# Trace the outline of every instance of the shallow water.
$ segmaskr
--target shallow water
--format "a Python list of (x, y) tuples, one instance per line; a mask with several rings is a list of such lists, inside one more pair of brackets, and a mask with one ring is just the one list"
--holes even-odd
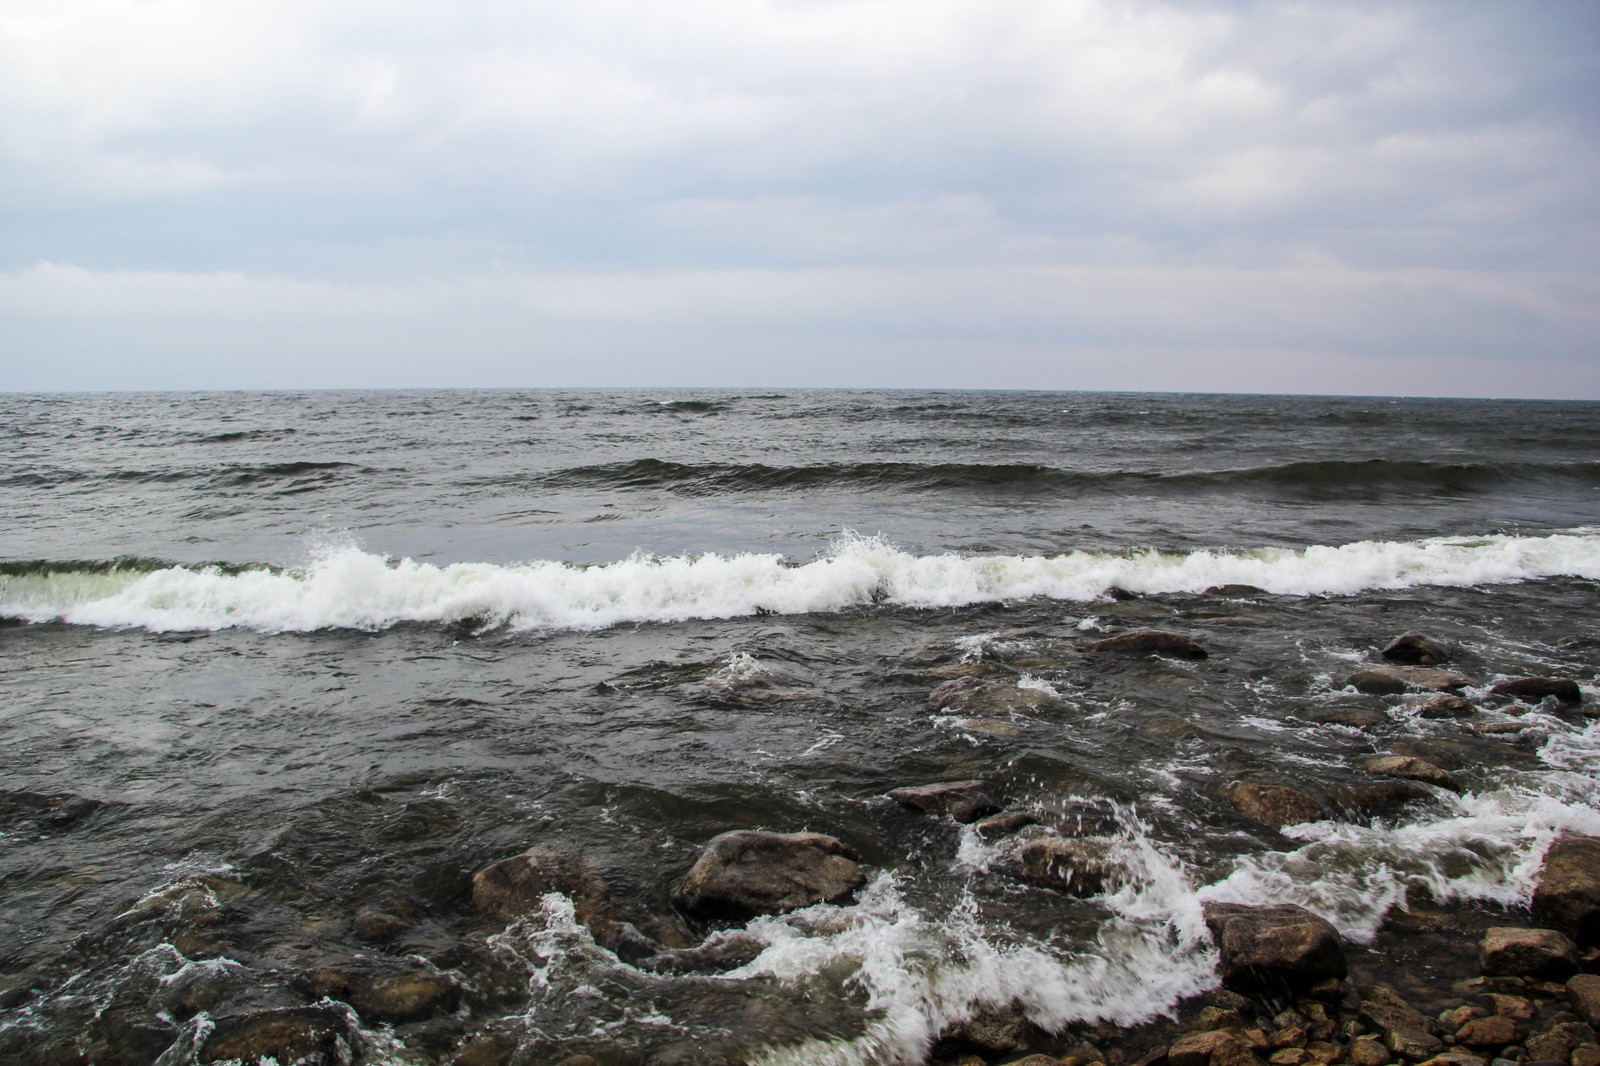
[[(1040, 1026), (1141, 1021), (1216, 983), (1198, 908), (1204, 898), (1302, 902), (1363, 943), (1408, 895), (1514, 909), (1526, 903), (1544, 846), (1563, 826), (1596, 833), (1600, 729), (1581, 713), (1486, 700), (1491, 681), (1531, 673), (1578, 677), (1592, 708), (1600, 659), (1600, 509), (1595, 405), (1000, 394), (362, 394), (3, 398), (17, 456), (0, 477), (9, 523), (0, 588), (3, 768), (0, 870), (0, 1052), (11, 1061), (187, 1062), (215, 1019), (320, 998), (307, 976), (328, 965), (446, 973), (460, 993), (418, 1020), (352, 1019), (365, 1061), (442, 1062), (475, 1033), (496, 1035), (520, 1064), (585, 1052), (603, 1061), (917, 1062), (947, 1023), (1018, 1001)], [(469, 906), (470, 874), (535, 843), (574, 846), (595, 862), (644, 934), (675, 946), (714, 932), (675, 913), (669, 892), (710, 837), (743, 827), (830, 832), (856, 851), (872, 879), (854, 902), (751, 923), (767, 950), (727, 974), (660, 975), (596, 947), (559, 897), (509, 929)], [(1015, 840), (991, 841), (883, 798), (899, 785), (982, 777), (1045, 820), (1089, 810), (1109, 827), (1132, 875), (1113, 891), (1082, 901), (1019, 880)], [(1410, 698), (1356, 695), (1343, 678), (1408, 628), (1444, 641), (1484, 709), (1469, 721), (1417, 719)], [(1354, 801), (1365, 759), (1408, 741), (1451, 763), (1465, 791), (1433, 791), (1375, 816)], [(1291, 783), (1324, 801), (1332, 818), (1280, 834), (1245, 819), (1219, 796), (1235, 779)], [(1180, 630), (1210, 649), (1202, 662), (1083, 655), (1088, 640), (1137, 626)], [(930, 704), (932, 689), (960, 675), (989, 683), (975, 707)], [(407, 912), (392, 936), (362, 937), (362, 908)], [(1384, 714), (1366, 729), (1317, 720), (1353, 708)], [(213, 978), (203, 1006), (183, 993), (203, 973)]]

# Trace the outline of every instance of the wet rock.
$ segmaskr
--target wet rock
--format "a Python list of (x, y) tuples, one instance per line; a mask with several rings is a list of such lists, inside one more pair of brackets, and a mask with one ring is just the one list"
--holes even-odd
[(1038, 822), (1037, 816), (1030, 811), (1014, 810), (1000, 813), (981, 819), (974, 824), (974, 831), (983, 839), (993, 839), (1011, 834), (1024, 827)]
[(1012, 680), (993, 680), (968, 676), (945, 682), (931, 690), (928, 703), (937, 710), (977, 716), (1002, 717), (1035, 710), (1050, 698), (1038, 689), (1020, 687)]
[(345, 998), (365, 1020), (389, 1022), (406, 1022), (453, 1009), (460, 997), (460, 988), (445, 975), (426, 971), (403, 971), (358, 978), (352, 981)]
[[(1472, 750), (1457, 742), (1434, 740), (1423, 740), (1419, 741), (1398, 741), (1390, 745), (1390, 754), (1419, 758), (1431, 763), (1447, 771), (1457, 771), (1466, 766), (1466, 754)], [(1481, 750), (1489, 745), (1479, 745), (1476, 750)]]
[(1458, 1044), (1474, 1048), (1497, 1048), (1516, 1043), (1527, 1036), (1527, 1028), (1511, 1018), (1497, 1015), (1469, 1020), (1455, 1031), (1455, 1037)]
[(1477, 1055), (1457, 1049), (1442, 1052), (1424, 1061), (1424, 1066), (1484, 1066), (1484, 1059)]
[(1494, 1014), (1520, 1021), (1528, 1021), (1534, 1018), (1536, 1009), (1532, 1001), (1524, 996), (1491, 992), (1483, 994), (1482, 998)]
[(1454, 776), (1433, 762), (1415, 756), (1401, 755), (1390, 755), (1368, 761), (1364, 768), (1370, 773), (1417, 781), (1458, 792), (1462, 790)]
[(1103, 838), (1085, 837), (1070, 838), (1046, 837), (1029, 841), (1021, 851), (1022, 877), (1032, 883), (1060, 890), (1077, 897), (1087, 897), (1103, 892), (1111, 883), (1127, 878), (1125, 866), (1112, 857), (1113, 843)]
[(1154, 655), (1193, 660), (1207, 659), (1209, 652), (1190, 638), (1170, 631), (1148, 629), (1132, 631), (1089, 643), (1082, 650), (1088, 654)]
[(1547, 697), (1554, 697), (1564, 705), (1575, 706), (1582, 703), (1582, 694), (1576, 682), (1570, 679), (1533, 676), (1493, 684), (1489, 690), (1492, 695), (1503, 696), (1537, 704)]
[(1171, 1045), (1167, 1053), (1167, 1062), (1173, 1066), (1248, 1066), (1259, 1061), (1240, 1030), (1235, 1029), (1186, 1034)]
[(759, 914), (782, 913), (821, 902), (836, 902), (846, 897), (866, 880), (852, 853), (836, 838), (817, 833), (784, 834), (760, 831), (742, 830), (722, 834), (708, 843), (672, 898), (687, 913), (703, 917), (747, 918)]
[(1551, 930), (1508, 927), (1495, 927), (1487, 930), (1481, 942), (1479, 956), (1480, 969), (1484, 974), (1494, 976), (1518, 976), (1567, 975), (1577, 968), (1578, 949), (1571, 939), (1561, 933)]
[(1580, 1020), (1593, 1026), (1600, 1023), (1600, 976), (1586, 973), (1574, 976), (1567, 981), (1566, 988), (1573, 1011)]
[(1236, 1009), (1213, 1006), (1206, 1006), (1196, 1017), (1191, 1028), (1198, 1031), (1205, 1031), (1229, 1028), (1244, 1029), (1244, 1019)]
[(964, 781), (894, 789), (887, 796), (901, 804), (929, 814), (944, 814), (961, 823), (968, 823), (1001, 810), (1003, 803), (986, 782), (978, 780)]
[(1433, 1032), (1437, 1024), (1420, 1013), (1388, 986), (1379, 984), (1361, 987), (1358, 1017), (1383, 1034), (1384, 1044), (1392, 1054), (1417, 1062), (1431, 1058), (1443, 1051), (1443, 1043)]
[(1374, 710), (1354, 708), (1344, 708), (1317, 715), (1314, 720), (1320, 724), (1343, 725), (1353, 728), (1366, 729), (1381, 725), (1391, 721), (1388, 715)]
[(1600, 1044), (1580, 1044), (1574, 1049), (1569, 1058), (1569, 1066), (1600, 1066)]
[(1360, 817), (1391, 816), (1399, 812), (1407, 803), (1429, 799), (1433, 796), (1428, 790), (1416, 784), (1398, 780), (1341, 785), (1332, 791), (1332, 797), (1341, 809), (1351, 815)]
[(591, 929), (597, 940), (609, 939), (615, 921), (609, 888), (586, 858), (572, 850), (540, 845), (485, 868), (473, 876), (471, 898), (474, 907), (497, 918), (509, 921), (537, 910), (544, 895), (555, 892), (566, 896), (572, 901), (576, 918)]
[(755, 936), (740, 932), (735, 932), (711, 937), (699, 947), (663, 951), (642, 962), (640, 968), (655, 972), (680, 974), (695, 973), (721, 973), (743, 966), (758, 957), (767, 945)]
[(1529, 1059), (1541, 1059), (1568, 1062), (1574, 1050), (1580, 1045), (1596, 1043), (1595, 1029), (1581, 1022), (1571, 1021), (1551, 1025), (1544, 1031), (1528, 1038), (1524, 1046)]
[(1308, 794), (1285, 786), (1264, 784), (1236, 783), (1225, 789), (1224, 797), (1245, 817), (1277, 829), (1292, 825), (1322, 820), (1326, 815), (1320, 803)]
[(480, 1035), (472, 1038), (461, 1045), (449, 1062), (449, 1066), (500, 1066), (507, 1061), (515, 1045), (510, 1041), (501, 1037)]
[(1468, 717), (1476, 713), (1476, 708), (1471, 702), (1462, 697), (1447, 693), (1437, 693), (1419, 702), (1414, 709), (1418, 716), (1425, 719), (1451, 719)]
[(1313, 1061), (1311, 1055), (1302, 1047), (1288, 1047), (1273, 1052), (1267, 1060), (1274, 1066), (1304, 1066)]
[(1029, 1022), (1021, 1010), (1014, 1009), (985, 1013), (966, 1021), (949, 1026), (940, 1034), (939, 1046), (957, 1051), (976, 1052), (991, 1058), (1023, 1051), (1039, 1034), (1039, 1029)]
[(1369, 1037), (1361, 1037), (1352, 1042), (1347, 1056), (1352, 1066), (1384, 1066), (1389, 1062), (1390, 1053), (1380, 1040)]
[(1427, 667), (1375, 666), (1357, 670), (1346, 678), (1345, 684), (1369, 695), (1394, 695), (1412, 691), (1448, 692), (1466, 687), (1470, 683), (1468, 678), (1456, 672)]
[(1532, 909), (1536, 918), (1566, 930), (1582, 944), (1600, 944), (1600, 839), (1568, 833), (1554, 842), (1547, 852), (1540, 882), (1533, 895)]
[(329, 1066), (350, 1061), (353, 1055), (352, 1043), (344, 1015), (324, 1006), (262, 1011), (246, 1015), (220, 1018), (201, 1044), (197, 1058), (200, 1063), (227, 1062), (258, 1064), (276, 1059), (276, 1066)]
[(164, 982), (160, 997), (163, 1007), (176, 1018), (187, 1018), (201, 1011), (209, 1011), (228, 997), (250, 984), (250, 973), (244, 967), (217, 962), (213, 963), (191, 963)]
[(1019, 1059), (1013, 1060), (1004, 1066), (1062, 1066), (1062, 1061), (1051, 1056), (1043, 1054), (1031, 1054)]
[(1209, 587), (1203, 591), (1205, 595), (1209, 595), (1235, 598), (1268, 595), (1266, 590), (1253, 585), (1238, 583), (1229, 583)]
[(1443, 647), (1422, 634), (1412, 631), (1408, 631), (1395, 639), (1381, 651), (1382, 657), (1391, 661), (1409, 665), (1432, 666), (1448, 661), (1448, 656)]
[(1203, 916), (1220, 952), (1219, 970), (1224, 986), (1236, 991), (1275, 990), (1285, 985), (1302, 988), (1330, 977), (1344, 977), (1348, 967), (1334, 927), (1308, 910), (1292, 905), (1261, 907), (1227, 903), (1205, 903)]

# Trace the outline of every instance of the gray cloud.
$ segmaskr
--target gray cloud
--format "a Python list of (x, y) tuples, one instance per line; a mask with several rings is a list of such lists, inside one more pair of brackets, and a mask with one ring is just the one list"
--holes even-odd
[[(1323, 390), (1340, 360), (1373, 377), (1335, 391), (1412, 391), (1448, 361), (1475, 392), (1597, 395), (1600, 79), (1600, 20), (1593, 5), (1051, 2), (596, 3), (575, 11), (507, 3), (41, 3), (17, 0), (0, 26), (0, 315), (0, 387), (163, 386), (204, 376), (207, 384), (441, 384), (419, 344), (453, 337), (459, 384), (573, 384), (567, 351), (613, 383), (806, 383), (795, 362), (816, 367), (815, 384), (977, 385), (968, 360), (1025, 387), (1157, 387), (1143, 377), (1202, 362), (1219, 388), (1249, 388), (1273, 364), (1273, 388)], [(835, 372), (801, 353), (825, 340), (853, 354)], [(1121, 378), (1093, 361), (1119, 351)]]

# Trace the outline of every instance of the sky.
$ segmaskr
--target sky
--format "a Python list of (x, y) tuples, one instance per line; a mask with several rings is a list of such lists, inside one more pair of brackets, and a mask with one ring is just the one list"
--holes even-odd
[(0, 0), (0, 390), (617, 386), (1040, 388), (1600, 398), (1600, 4), (1590, 0), (1407, 3), (1106, 0), (726, 0), (539, 2), (503, 0)]

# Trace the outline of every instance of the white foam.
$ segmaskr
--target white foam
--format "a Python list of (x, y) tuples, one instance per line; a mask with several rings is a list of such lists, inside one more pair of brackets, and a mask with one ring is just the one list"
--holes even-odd
[(643, 556), (587, 567), (551, 561), (518, 564), (458, 563), (443, 566), (389, 558), (347, 546), (328, 550), (303, 569), (241, 572), (175, 567), (150, 573), (30, 575), (0, 578), (0, 613), (26, 619), (166, 631), (246, 627), (270, 633), (341, 628), (377, 630), (402, 622), (480, 621), (523, 629), (597, 629), (621, 624), (835, 611), (877, 603), (930, 608), (1043, 597), (1087, 603), (1112, 586), (1143, 593), (1196, 592), (1217, 584), (1248, 583), (1282, 595), (1339, 594), (1427, 585), (1462, 586), (1560, 576), (1600, 579), (1600, 532), (1586, 529), (1547, 536), (1444, 537), (1404, 542), (1360, 542), (1331, 548), (1104, 553), (1078, 551), (1052, 556), (912, 555), (880, 539), (845, 535), (823, 557), (793, 566), (775, 554)]

